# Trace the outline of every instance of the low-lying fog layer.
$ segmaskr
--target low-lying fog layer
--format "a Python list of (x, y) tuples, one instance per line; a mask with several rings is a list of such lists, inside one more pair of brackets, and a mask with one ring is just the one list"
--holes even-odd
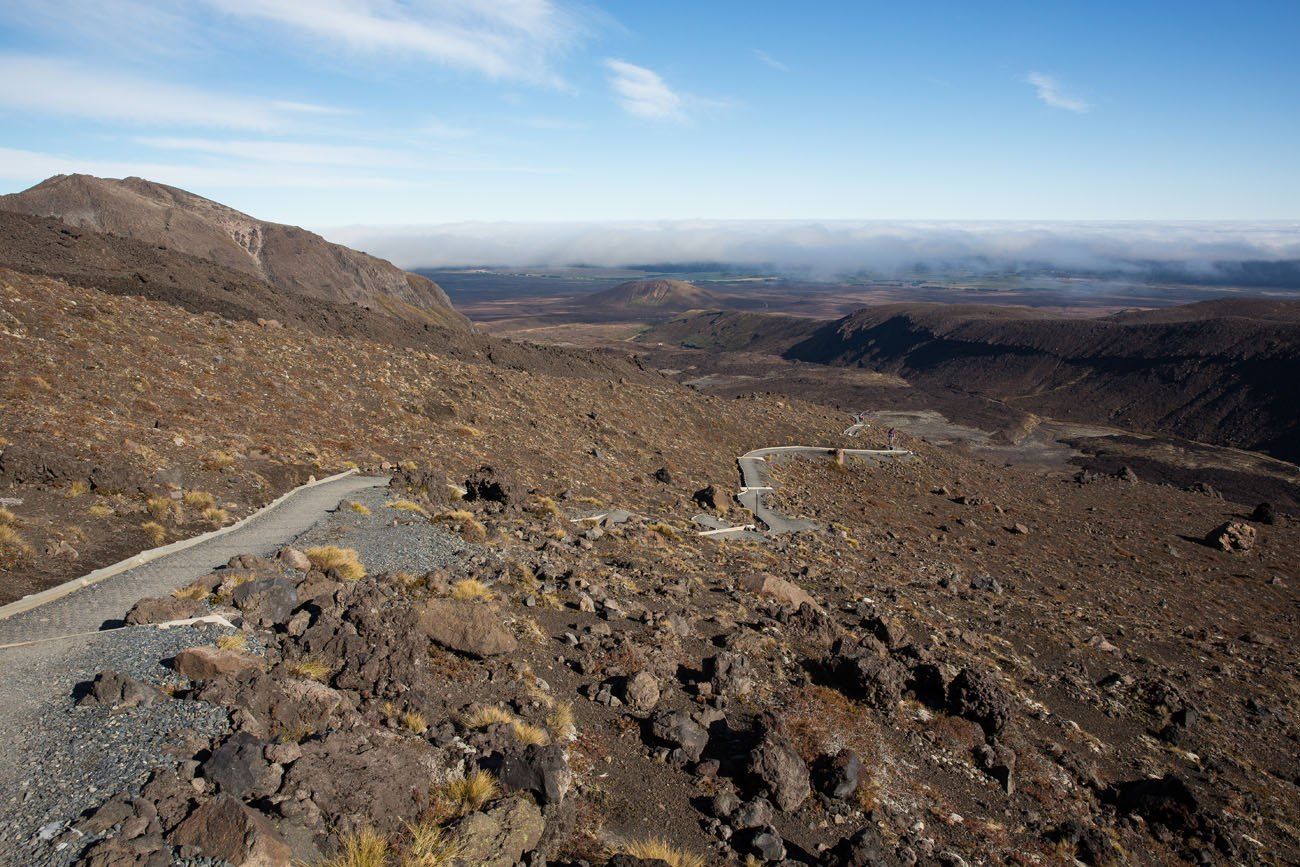
[(606, 265), (678, 262), (721, 262), (828, 278), (861, 273), (880, 275), (915, 273), (917, 269), (995, 271), (1041, 269), (1094, 273), (1154, 274), (1202, 279), (1241, 280), (1242, 263), (1261, 263), (1265, 283), (1282, 285), (1300, 277), (1300, 222), (1167, 223), (1133, 222), (888, 222), (700, 221), (588, 224), (465, 223), (419, 226), (345, 227), (326, 232), (331, 239), (390, 259), (404, 267)]

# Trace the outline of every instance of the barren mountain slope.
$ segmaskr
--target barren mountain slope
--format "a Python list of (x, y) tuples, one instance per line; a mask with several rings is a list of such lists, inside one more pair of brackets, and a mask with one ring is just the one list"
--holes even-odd
[[(169, 688), (158, 702), (195, 702), (229, 711), (219, 735), (176, 732), (145, 785), (100, 790), (109, 805), (48, 840), (39, 823), (0, 839), (0, 855), (43, 853), (94, 865), (190, 857), (195, 850), (316, 863), (343, 840), (370, 827), (406, 854), (444, 840), (467, 847), (466, 863), (514, 864), (541, 850), (549, 864), (582, 867), (656, 837), (712, 863), (770, 862), (836, 867), (867, 865), (1285, 863), (1299, 858), (1294, 564), (1300, 541), (1295, 521), (1252, 519), (1218, 498), (1113, 478), (1070, 480), (973, 460), (904, 436), (915, 457), (881, 465), (813, 458), (772, 465), (773, 505), (821, 529), (757, 544), (695, 536), (689, 519), (710, 502), (735, 521), (736, 455), (771, 444), (876, 445), (840, 436), (845, 419), (817, 406), (762, 395), (721, 401), (666, 382), (578, 381), (369, 342), (272, 328), (0, 271), (0, 493), (9, 500), (1, 577), (7, 596), (232, 518), (304, 477), (356, 465), (393, 472), (394, 488), (338, 511), (310, 542), (354, 549), (370, 575), (336, 565), (243, 556), (184, 592), (140, 606), (138, 621), (218, 611), (243, 623), (239, 635), (163, 667), (151, 656), (130, 663)], [(49, 725), (75, 720), (124, 744), (150, 709), (62, 708)], [(1252, 542), (1232, 551), (1201, 541), (1226, 520)], [(442, 566), (418, 568), (412, 551), (433, 543), (459, 552)], [(619, 507), (636, 513), (623, 525), (575, 521)], [(473, 793), (455, 781), (478, 769), (490, 775)]]
[(23, 192), (0, 196), (0, 209), (62, 218), (66, 223), (169, 247), (263, 279), (275, 287), (324, 300), (361, 305), (401, 319), (465, 329), (468, 321), (453, 309), (445, 293), (432, 280), (400, 270), (389, 262), (326, 241), (320, 236), (297, 227), (263, 221), (194, 194), (140, 178), (107, 179), (84, 175), (57, 175)]
[(891, 304), (867, 308), (842, 319), (818, 324), (759, 314), (689, 314), (640, 335), (641, 342), (673, 342), (683, 345), (779, 354), (786, 359), (842, 367), (861, 367), (901, 377), (920, 389), (957, 392), (1005, 404), (1011, 408), (1071, 421), (1104, 423), (1131, 430), (1169, 433), (1195, 440), (1262, 451), (1293, 461), (1300, 456), (1300, 393), (1291, 385), (1300, 378), (1300, 303), (1233, 300), (1095, 319), (1060, 318), (1027, 308), (929, 304)]
[(55, 218), (40, 217), (0, 210), (0, 268), (51, 277), (116, 294), (134, 295), (174, 304), (194, 313), (212, 312), (230, 320), (253, 322), (271, 320), (290, 328), (321, 336), (357, 337), (404, 347), (431, 350), (448, 357), (565, 376), (606, 378), (617, 375), (640, 381), (658, 379), (624, 354), (583, 352), (502, 340), (425, 321), (396, 318), (349, 303), (327, 301), (272, 286), (253, 276), (186, 253), (128, 238), (70, 226)]
[[(165, 493), (170, 486), (207, 489), (234, 514), (268, 500), (310, 473), (336, 471), (351, 463), (375, 467), (384, 460), (436, 461), (444, 481), (455, 482), (480, 461), (530, 473), (534, 479), (564, 477), (566, 487), (618, 489), (620, 481), (670, 462), (698, 478), (730, 479), (735, 455), (754, 447), (757, 431), (786, 442), (813, 417), (835, 426), (827, 409), (713, 399), (696, 394), (621, 357), (517, 345), (483, 338), (483, 357), (457, 358), (438, 352), (234, 322), (210, 311), (196, 317), (168, 304), (71, 287), (57, 281), (0, 271), (0, 437), (0, 487), (31, 488), (32, 523), (24, 534), (35, 552), (64, 539), (77, 549), (80, 558), (39, 557), (5, 573), (0, 599), (9, 599), (148, 546), (143, 494)], [(206, 521), (192, 508), (162, 522), (169, 538), (201, 528)], [(57, 491), (70, 487), (94, 495), (69, 512)], [(83, 511), (93, 503), (106, 503), (112, 514), (90, 519)], [(635, 508), (652, 489), (628, 491), (624, 505)]]

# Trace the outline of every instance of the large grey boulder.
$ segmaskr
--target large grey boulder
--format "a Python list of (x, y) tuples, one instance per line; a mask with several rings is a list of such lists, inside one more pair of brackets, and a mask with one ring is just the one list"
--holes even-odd
[(460, 850), (455, 863), (477, 867), (511, 867), (523, 861), (523, 856), (536, 848), (545, 829), (541, 809), (528, 797), (508, 797), (496, 803), (485, 811), (473, 813), (461, 820), (452, 831), (450, 841)]
[(419, 617), (419, 628), (434, 642), (453, 651), (480, 658), (512, 652), (518, 648), (517, 639), (502, 625), (498, 609), (488, 604), (447, 599), (433, 599), (424, 604)]

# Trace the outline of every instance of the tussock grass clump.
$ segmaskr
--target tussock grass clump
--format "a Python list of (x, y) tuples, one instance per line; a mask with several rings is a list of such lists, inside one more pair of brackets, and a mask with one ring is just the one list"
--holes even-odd
[(225, 651), (230, 651), (241, 652), (246, 650), (248, 645), (247, 636), (242, 631), (225, 634), (219, 637), (216, 642), (218, 648)]
[(485, 526), (475, 518), (471, 512), (462, 509), (443, 512), (436, 516), (435, 520), (453, 525), (462, 537), (468, 541), (482, 541), (486, 539), (487, 535)]
[(558, 518), (563, 517), (563, 513), (554, 499), (548, 496), (541, 496), (536, 499), (531, 510), (535, 515), (546, 517), (554, 517)]
[(207, 521), (214, 526), (220, 526), (229, 521), (230, 515), (226, 510), (213, 506), (203, 509), (202, 513), (202, 517)]
[(210, 470), (221, 470), (234, 465), (236, 462), (236, 458), (228, 453), (220, 451), (215, 451), (207, 456), (203, 463), (206, 468)]
[(456, 600), (467, 601), (485, 601), (493, 599), (493, 593), (487, 585), (477, 579), (468, 578), (455, 581), (451, 586), (451, 597)]
[(201, 510), (208, 509), (216, 505), (216, 499), (214, 495), (205, 491), (196, 491), (192, 490), (184, 493), (182, 497), (182, 502), (189, 507)]
[(463, 777), (451, 780), (441, 786), (435, 793), (436, 799), (447, 805), (456, 816), (463, 816), (480, 809), (500, 793), (499, 784), (492, 774), (483, 770), (476, 770)]
[(444, 867), (459, 858), (463, 852), (463, 847), (457, 842), (448, 838), (446, 831), (435, 822), (426, 822), (416, 825), (410, 824), (406, 825), (410, 840), (401, 858), (401, 867)]
[(100, 502), (89, 507), (87, 511), (90, 516), (99, 519), (104, 519), (112, 517), (116, 514), (115, 510), (111, 507)]
[(11, 557), (30, 556), (33, 552), (32, 547), (14, 527), (7, 523), (0, 523), (0, 554), (7, 559)]
[(660, 838), (651, 837), (630, 842), (622, 848), (623, 853), (642, 860), (666, 862), (671, 867), (705, 867), (705, 859), (701, 856), (680, 849)]
[(514, 715), (504, 708), (497, 706), (478, 706), (462, 716), (460, 721), (465, 728), (476, 730), (486, 729), (493, 725), (513, 723), (515, 719)]
[(187, 599), (197, 601), (203, 600), (210, 595), (209, 589), (200, 582), (196, 582), (182, 588), (172, 591), (172, 596), (179, 599)]
[(150, 495), (145, 502), (145, 509), (153, 518), (160, 521), (165, 519), (172, 515), (174, 511), (174, 506), (173, 501), (166, 497), (158, 495)]
[(576, 728), (575, 717), (572, 704), (566, 701), (555, 702), (547, 718), (546, 727), (551, 737), (558, 741), (572, 739), (576, 734)]
[(356, 501), (349, 501), (347, 504), (348, 508), (352, 511), (363, 516), (368, 516), (372, 514), (372, 512), (370, 508), (364, 504)]
[(332, 568), (345, 580), (358, 580), (366, 575), (365, 567), (360, 563), (356, 550), (334, 546), (320, 546), (307, 549), (304, 553), (315, 568), (325, 571)]
[(427, 518), (431, 517), (429, 511), (422, 505), (414, 501), (406, 499), (394, 499), (385, 504), (388, 508), (415, 513)]
[(680, 537), (678, 531), (668, 524), (661, 521), (656, 521), (647, 525), (648, 530), (670, 541), (677, 541)]
[(89, 484), (84, 480), (79, 479), (73, 481), (68, 487), (66, 491), (66, 496), (73, 498), (81, 497), (89, 492)]
[(314, 656), (308, 656), (288, 664), (287, 669), (293, 676), (323, 682), (328, 678), (332, 670), (326, 662)]
[(421, 713), (417, 711), (406, 711), (400, 715), (399, 720), (402, 726), (416, 734), (422, 735), (428, 731), (429, 727), (427, 718)]
[(141, 524), (140, 528), (146, 535), (153, 546), (160, 546), (165, 542), (167, 535), (166, 529), (159, 523), (155, 521), (148, 521)]
[(511, 723), (511, 732), (516, 741), (523, 746), (537, 745), (544, 746), (551, 742), (546, 730), (538, 726), (518, 720)]
[(17, 515), (8, 508), (0, 506), (0, 525), (10, 525), (18, 523)]
[(316, 867), (390, 867), (390, 845), (387, 839), (372, 828), (367, 827), (353, 834), (349, 834), (341, 839), (338, 850), (333, 856), (319, 863)]

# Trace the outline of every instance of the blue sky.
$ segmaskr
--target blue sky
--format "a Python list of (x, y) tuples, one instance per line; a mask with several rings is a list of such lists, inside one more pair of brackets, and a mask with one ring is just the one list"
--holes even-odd
[(1284, 2), (874, 2), (612, 2), (582, 4), (545, 0), (0, 0), (0, 187), (17, 190), (56, 172), (142, 175), (190, 189), (262, 217), (314, 227), (457, 222), (727, 219), (1046, 220), (1263, 220), (1300, 218), (1300, 4)]

